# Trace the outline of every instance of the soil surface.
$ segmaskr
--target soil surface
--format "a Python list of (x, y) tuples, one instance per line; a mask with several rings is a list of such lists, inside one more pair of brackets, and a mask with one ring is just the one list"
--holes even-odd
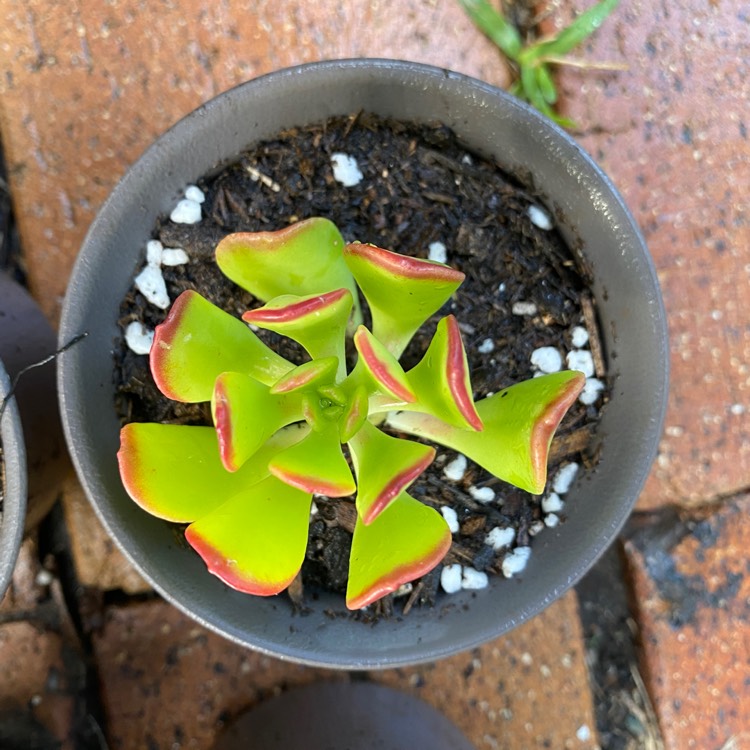
[[(234, 231), (276, 230), (304, 218), (323, 215), (336, 223), (347, 242), (357, 240), (426, 259), (431, 242), (445, 245), (448, 264), (466, 273), (466, 280), (455, 295), (417, 334), (401, 360), (406, 370), (418, 361), (429, 343), (439, 318), (452, 311), (459, 321), (469, 361), (475, 399), (532, 376), (531, 353), (539, 346), (555, 346), (563, 355), (571, 349), (572, 328), (583, 324), (597, 341), (591, 299), (582, 262), (554, 231), (542, 230), (530, 221), (528, 207), (542, 204), (540, 195), (463, 148), (449, 129), (380, 121), (368, 115), (361, 114), (287, 132), (244, 153), (238, 162), (198, 182), (206, 196), (201, 223), (192, 225), (175, 224), (165, 217), (153, 232), (165, 247), (182, 247), (191, 259), (187, 265), (162, 268), (171, 300), (187, 289), (195, 289), (234, 316), (262, 303), (223, 277), (213, 261), (213, 250), (221, 238)], [(499, 573), (504, 552), (496, 553), (483, 541), (492, 527), (514, 528), (516, 546), (528, 546), (543, 516), (539, 499), (498, 480), (471, 462), (462, 481), (447, 482), (441, 470), (456, 454), (440, 447), (434, 464), (409, 488), (412, 495), (435, 507), (449, 505), (457, 511), (460, 528), (444, 564), (459, 562), (490, 573)], [(315, 500), (320, 511), (311, 525), (306, 563), (290, 594), (301, 607), (318, 586), (344, 592), (355, 510), (350, 500)], [(116, 402), (122, 421), (151, 421), (210, 425), (208, 406), (170, 402), (158, 392), (149, 374), (147, 357), (132, 353), (122, 341), (115, 357)], [(589, 448), (600, 409), (576, 403), (564, 420), (553, 445), (549, 476), (561, 462), (573, 459), (586, 465), (594, 460)], [(166, 316), (134, 290), (121, 304), (121, 326), (138, 319), (152, 329)], [(437, 597), (440, 565), (394, 605), (407, 611), (416, 604), (433, 603)], [(355, 187), (344, 187), (333, 178), (331, 155), (340, 151), (355, 158), (364, 178)], [(301, 361), (301, 352), (290, 342), (259, 332), (275, 349), (291, 360)], [(472, 487), (492, 487), (497, 498), (489, 504), (478, 503), (468, 491)], [(511, 311), (515, 302), (533, 303), (537, 312), (521, 316)], [(376, 607), (377, 614), (389, 614), (395, 601), (389, 596)]]

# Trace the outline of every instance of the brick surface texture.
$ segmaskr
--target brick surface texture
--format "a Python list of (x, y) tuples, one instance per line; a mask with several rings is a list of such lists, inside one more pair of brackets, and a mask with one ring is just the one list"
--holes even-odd
[(750, 495), (723, 505), (720, 513), (678, 521), (673, 515), (651, 518), (633, 531), (626, 544), (627, 557), (634, 583), (634, 594), (642, 635), (643, 671), (659, 717), (667, 750), (716, 750), (747, 747), (750, 743), (750, 588), (747, 553), (750, 546), (750, 525), (746, 522), (750, 511)]
[(54, 0), (0, 0), (0, 62), (0, 119), (18, 222), (27, 259), (32, 290), (49, 318), (56, 323), (71, 266), (88, 227), (101, 203), (126, 169), (157, 136), (198, 105), (234, 85), (281, 67), (317, 60), (350, 57), (396, 57), (450, 67), (501, 85), (507, 81), (506, 70), (492, 44), (475, 34), (470, 23), (456, 2), (436, 3), (429, 0), (403, 0), (394, 13), (388, 3), (365, 0), (343, 3), (337, 0), (236, 3), (206, 3), (195, 0), (146, 7), (135, 0), (79, 0), (64, 14)]
[[(95, 636), (95, 650), (102, 680), (104, 707), (108, 717), (108, 737), (112, 750), (146, 746), (156, 748), (208, 748), (232, 718), (286, 688), (321, 680), (348, 679), (350, 675), (290, 664), (239, 647), (201, 628), (165, 602), (156, 600), (108, 610), (103, 629)], [(504, 638), (467, 653), (421, 667), (368, 673), (367, 677), (408, 692), (430, 703), (456, 724), (478, 748), (522, 747), (531, 750), (549, 748), (585, 750), (596, 748), (593, 714), (574, 595), (570, 593), (540, 616)]]
[(658, 459), (639, 506), (650, 509), (669, 502), (696, 505), (734, 493), (750, 485), (750, 305), (746, 304), (750, 285), (750, 216), (747, 197), (750, 178), (750, 24), (746, 0), (688, 0), (678, 3), (655, 3), (645, 0), (623, 2), (579, 56), (628, 65), (627, 71), (614, 73), (567, 70), (560, 78), (567, 113), (580, 125), (579, 141), (599, 161), (623, 194), (644, 233), (658, 271), (668, 315), (671, 340), (671, 399)]

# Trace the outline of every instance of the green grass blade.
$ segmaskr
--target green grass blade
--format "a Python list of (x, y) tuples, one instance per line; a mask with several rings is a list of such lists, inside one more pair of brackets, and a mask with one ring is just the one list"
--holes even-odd
[(536, 53), (534, 57), (538, 59), (547, 55), (561, 56), (567, 54), (595, 32), (618, 5), (620, 0), (603, 0), (580, 15), (567, 27), (557, 34), (553, 40), (539, 43), (533, 47)]
[(497, 45), (504, 54), (512, 60), (516, 60), (522, 48), (522, 40), (517, 29), (504, 18), (487, 0), (458, 0), (463, 8), (477, 27)]
[(540, 64), (536, 69), (537, 82), (539, 90), (545, 101), (550, 105), (554, 105), (557, 100), (557, 90), (548, 66), (545, 64)]

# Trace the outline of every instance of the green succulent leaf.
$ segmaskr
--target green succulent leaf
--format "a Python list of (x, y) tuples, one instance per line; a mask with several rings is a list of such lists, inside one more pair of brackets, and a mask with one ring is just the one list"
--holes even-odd
[(186, 539), (202, 558), (210, 571), (230, 587), (243, 592), (263, 596), (273, 595), (285, 589), (297, 575), (303, 561), (307, 542), (311, 495), (288, 485), (271, 476), (232, 497), (213, 511), (191, 524), (186, 531)]
[(234, 233), (224, 238), (216, 248), (216, 262), (226, 276), (261, 300), (266, 302), (276, 297), (288, 294), (311, 295), (326, 293), (334, 289), (346, 288), (351, 292), (356, 310), (356, 325), (361, 321), (356, 285), (342, 257), (344, 241), (336, 225), (324, 218), (314, 217), (277, 231), (250, 233)]
[(313, 359), (329, 357), (336, 357), (343, 368), (345, 364), (345, 337), (353, 301), (352, 295), (349, 290), (342, 288), (326, 293), (306, 296), (284, 295), (273, 299), (263, 307), (246, 312), (242, 317), (244, 321), (289, 337), (303, 346)]
[(388, 399), (376, 397), (372, 404), (372, 411), (389, 411), (395, 409), (428, 413), (458, 428), (476, 430), (482, 430), (482, 420), (478, 414), (473, 400), (467, 358), (456, 319), (451, 314), (439, 322), (434, 336), (423, 358), (406, 376), (418, 399), (412, 403), (389, 403)]
[[(354, 334), (354, 343), (359, 355), (357, 367), (366, 372), (370, 380), (373, 391), (389, 395), (398, 402), (410, 403), (416, 401), (416, 396), (404, 371), (395, 356), (368, 331), (364, 326), (360, 326)], [(362, 376), (358, 371), (353, 379), (358, 379)]]
[(414, 334), (425, 321), (444, 304), (460, 285), (465, 277), (461, 272), (439, 263), (406, 256), (379, 248), (370, 244), (352, 243), (344, 248), (344, 258), (367, 300), (372, 316), (372, 332), (375, 338), (383, 344), (394, 357), (399, 358)]
[(280, 480), (303, 491), (334, 497), (341, 497), (353, 494), (357, 489), (350, 469), (342, 451), (337, 422), (329, 422), (327, 428), (319, 431), (312, 430), (303, 440), (276, 454), (268, 464), (269, 471)]
[(270, 389), (270, 393), (275, 395), (313, 389), (321, 387), (328, 383), (332, 382), (335, 378), (339, 363), (337, 357), (326, 357), (328, 358), (316, 359), (305, 363), (291, 370), (280, 378)]
[(363, 385), (357, 385), (351, 395), (348, 404), (340, 419), (339, 425), (340, 441), (344, 443), (348, 442), (362, 427), (368, 418), (369, 396), (367, 388)]
[(232, 371), (243, 372), (266, 384), (272, 384), (295, 366), (261, 342), (245, 324), (211, 303), (196, 292), (190, 290), (182, 293), (175, 301), (165, 321), (156, 328), (150, 355), (150, 366), (156, 385), (165, 396), (176, 401), (194, 403), (211, 400), (216, 378), (223, 372)]
[(236, 472), (227, 472), (221, 461), (216, 431), (211, 427), (147, 423), (130, 423), (120, 431), (121, 444), (118, 456), (120, 474), (126, 491), (137, 504), (152, 515), (172, 522), (189, 523), (213, 511), (229, 498), (269, 476), (268, 462), (273, 455), (304, 438), (309, 431), (307, 425), (293, 425), (277, 432)]
[(447, 524), (440, 513), (402, 492), (396, 500), (369, 525), (365, 525), (359, 517), (356, 522), (350, 556), (349, 573), (346, 596), (346, 604), (349, 609), (360, 609), (411, 581), (427, 573), (441, 561), (450, 547), (451, 537)]
[(369, 525), (427, 468), (434, 458), (436, 452), (433, 447), (387, 435), (369, 422), (365, 422), (362, 427), (348, 443), (357, 476), (357, 490), (356, 505), (359, 516), (365, 525)]
[(394, 428), (413, 435), (430, 439), (461, 452), (499, 478), (533, 494), (542, 494), (546, 481), (548, 451), (553, 435), (563, 417), (580, 392), (585, 382), (585, 375), (576, 371), (564, 371), (521, 382), (480, 401), (475, 406), (485, 426), (481, 433), (459, 429), (427, 414), (402, 412), (389, 416), (388, 422)]
[(304, 396), (297, 393), (273, 395), (269, 387), (249, 376), (234, 372), (226, 372), (217, 377), (211, 404), (212, 414), (217, 433), (221, 460), (227, 471), (236, 471), (280, 428), (302, 419), (304, 414)]

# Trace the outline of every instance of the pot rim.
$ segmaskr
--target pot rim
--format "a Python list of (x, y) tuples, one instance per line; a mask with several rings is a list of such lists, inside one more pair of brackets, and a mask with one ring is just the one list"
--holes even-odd
[[(22, 541), (26, 506), (27, 483), (25, 447), (20, 417), (15, 397), (11, 396), (0, 419), (0, 435), (2, 446), (2, 458), (0, 462), (4, 464), (4, 493), (2, 511), (0, 515), (0, 601), (9, 586)], [(10, 380), (0, 360), (0, 404), (11, 390)]]
[[(566, 559), (559, 570), (549, 574), (549, 585), (530, 601), (524, 601), (511, 616), (501, 611), (498, 615), (503, 625), (483, 624), (454, 642), (424, 647), (418, 633), (413, 649), (391, 654), (385, 645), (365, 656), (310, 651), (293, 643), (291, 638), (272, 634), (260, 638), (242, 631), (241, 625), (218, 621), (206, 608), (198, 612), (184, 598), (195, 593), (194, 587), (186, 583), (181, 591), (172, 591), (153, 562), (141, 556), (143, 541), (123, 527), (122, 508), (116, 509), (103, 491), (109, 473), (95, 460), (99, 442), (80, 431), (92, 418), (92, 411), (74, 381), (85, 367), (84, 357), (92, 342), (84, 342), (62, 355), (58, 364), (58, 382), (64, 431), (80, 480), (101, 521), (116, 543), (139, 571), (162, 595), (200, 623), (234, 641), (278, 657), (311, 665), (355, 669), (394, 667), (434, 660), (478, 645), (509, 630), (544, 609), (583, 576), (614, 539), (630, 513), (655, 458), (665, 416), (669, 376), (666, 317), (653, 262), (633, 218), (608, 177), (569, 135), (524, 103), (485, 82), (458, 73), (418, 63), (379, 59), (355, 59), (311, 63), (270, 73), (234, 87), (197, 108), (158, 138), (126, 173), (105, 202), (91, 226), (75, 264), (64, 303), (60, 329), (60, 346), (77, 334), (86, 322), (73, 302), (100, 270), (102, 247), (115, 238), (122, 201), (133, 201), (137, 184), (148, 179), (154, 165), (193, 146), (198, 133), (213, 124), (221, 137), (240, 137), (223, 132), (251, 96), (266, 102), (278, 86), (296, 91), (310, 79), (326, 94), (334, 90), (337, 81), (370, 76), (377, 84), (436, 88), (437, 110), (442, 106), (448, 111), (448, 99), (457, 87), (467, 87), (481, 117), (481, 107), (492, 101), (509, 121), (522, 120), (525, 128), (538, 134), (541, 145), (568, 165), (574, 164), (578, 171), (574, 177), (587, 199), (604, 201), (592, 211), (616, 234), (612, 242), (633, 253), (639, 283), (648, 288), (648, 331), (643, 334), (657, 361), (653, 366), (652, 389), (639, 406), (650, 410), (644, 438), (636, 444), (637, 459), (629, 469), (629, 496), (591, 527), (589, 545), (575, 554), (575, 565)], [(174, 181), (170, 172), (164, 178), (174, 192), (168, 200), (175, 202), (177, 189), (189, 184), (181, 177)], [(249, 135), (244, 145), (255, 143), (261, 136)], [(449, 119), (440, 111), (436, 111), (433, 119)], [(225, 121), (219, 116), (224, 109), (231, 116)], [(214, 163), (219, 167), (228, 160), (219, 158)], [(98, 384), (100, 388), (110, 387), (103, 379)], [(542, 550), (549, 546), (549, 539), (540, 544)], [(571, 519), (560, 528), (570, 527)], [(300, 618), (293, 625), (304, 625)]]

